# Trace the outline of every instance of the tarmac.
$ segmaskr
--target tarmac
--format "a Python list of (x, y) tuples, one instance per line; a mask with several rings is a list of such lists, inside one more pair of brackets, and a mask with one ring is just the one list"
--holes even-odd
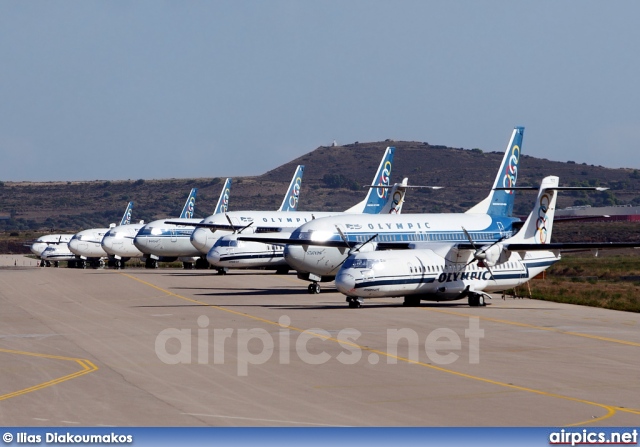
[(424, 303), (419, 307), (403, 307), (401, 299), (368, 300), (361, 309), (349, 309), (342, 295), (327, 283), (319, 295), (307, 294), (307, 284), (293, 276), (260, 271), (232, 271), (223, 277), (210, 270), (154, 269), (98, 269), (40, 268), (34, 259), (5, 255), (0, 257), (0, 421), (3, 426), (593, 426), (640, 426), (640, 318), (638, 314), (525, 299), (501, 298), (497, 295), (483, 308), (470, 308), (466, 302)]

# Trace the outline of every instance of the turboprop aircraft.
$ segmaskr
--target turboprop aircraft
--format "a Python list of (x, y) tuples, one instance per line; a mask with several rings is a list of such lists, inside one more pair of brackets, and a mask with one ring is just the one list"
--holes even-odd
[[(290, 269), (284, 258), (284, 246), (275, 244), (238, 240), (240, 233), (232, 233), (219, 238), (207, 255), (207, 261), (223, 273), (230, 268), (257, 268), (276, 269), (277, 273), (287, 273)], [(379, 212), (384, 213), (400, 213), (404, 200), (405, 191), (408, 186), (406, 177), (402, 184), (394, 184), (389, 195), (390, 199)], [(278, 236), (283, 238), (290, 237), (291, 231), (278, 232)], [(254, 238), (260, 238), (260, 234), (256, 234)], [(269, 237), (269, 233), (263, 236)]]
[[(84, 267), (85, 261), (89, 261), (91, 266), (95, 267), (102, 264), (102, 259), (107, 257), (108, 255), (101, 246), (102, 239), (109, 229), (115, 227), (115, 224), (111, 224), (109, 228), (96, 228), (84, 230), (77, 233), (73, 236), (69, 242), (69, 250), (79, 257), (79, 266)], [(134, 203), (129, 201), (119, 225), (128, 225), (131, 221), (131, 214)]]
[[(364, 200), (343, 212), (322, 212), (298, 211), (294, 213), (283, 213), (279, 211), (231, 211), (224, 216), (218, 215), (211, 215), (198, 225), (198, 230), (194, 231), (192, 238), (192, 245), (207, 254), (219, 238), (230, 234), (269, 233), (275, 233), (287, 235), (296, 228), (305, 223), (317, 218), (349, 213), (377, 213), (381, 211), (388, 201), (390, 176), (393, 163), (394, 147), (387, 147), (373, 181), (373, 184)], [(219, 273), (224, 273), (224, 268), (218, 268)]]
[[(292, 229), (308, 221), (318, 217), (342, 214), (338, 212), (303, 212), (297, 211), (295, 217), (281, 215), (282, 207), (276, 212), (266, 211), (236, 211), (229, 213), (224, 217), (212, 215), (206, 218), (194, 232), (191, 239), (192, 244), (203, 254), (208, 254), (215, 243), (222, 236), (237, 232), (252, 233), (281, 232), (285, 229)], [(388, 193), (387, 189), (371, 189), (364, 200), (343, 212), (350, 213), (377, 213), (387, 202)], [(395, 148), (389, 146), (384, 154), (372, 184), (389, 187), (390, 176)]]
[(24, 245), (29, 247), (32, 253), (33, 253), (41, 259), (40, 266), (45, 266), (46, 262), (43, 260), (41, 258), (43, 251), (48, 247), (52, 245), (64, 245), (68, 251), (68, 243), (74, 235), (72, 234), (49, 234), (38, 237), (35, 241), (30, 242), (26, 242)]
[[(143, 221), (138, 224), (134, 224), (121, 226), (117, 226), (109, 230), (102, 240), (102, 246), (105, 251), (116, 260), (116, 267), (120, 268), (124, 268), (124, 263), (131, 258), (145, 258), (145, 254), (134, 245), (134, 240), (140, 229), (145, 225)], [(231, 178), (226, 178), (214, 212), (224, 212), (228, 209), (228, 205), (232, 180)], [(189, 197), (185, 208), (192, 202)], [(190, 267), (189, 262), (186, 262), (186, 267)]]
[[(319, 282), (333, 280), (338, 270), (349, 254), (347, 247), (361, 246), (360, 251), (373, 251), (377, 247), (393, 248), (406, 247), (410, 242), (427, 241), (463, 241), (467, 239), (461, 227), (467, 228), (479, 244), (489, 243), (511, 236), (514, 231), (514, 224), (521, 221), (512, 216), (524, 127), (515, 127), (512, 133), (490, 194), (482, 201), (464, 213), (432, 214), (389, 214), (367, 215), (350, 214), (317, 219), (308, 222), (293, 231), (289, 239), (277, 237), (259, 239), (253, 236), (239, 236), (240, 240), (286, 245), (284, 252), (286, 262), (297, 271), (299, 279), (313, 281), (308, 287), (309, 293), (320, 293)], [(502, 187), (511, 189), (497, 189)]]
[(560, 260), (560, 251), (567, 250), (636, 247), (640, 246), (640, 242), (632, 243), (550, 243), (558, 190), (571, 189), (599, 190), (603, 188), (568, 188), (558, 187), (558, 177), (550, 176), (543, 179), (533, 210), (522, 227), (513, 237), (488, 243), (474, 231), (469, 232), (462, 225), (456, 235), (462, 235), (469, 242), (463, 242), (462, 237), (450, 242), (443, 240), (410, 243), (412, 249), (363, 252), (353, 252), (340, 268), (335, 280), (338, 290), (347, 296), (348, 307), (360, 307), (364, 298), (395, 297), (404, 296), (404, 305), (413, 306), (419, 305), (421, 300), (436, 301), (449, 301), (467, 298), (470, 306), (484, 306), (489, 293), (513, 288), (526, 282)]
[(66, 244), (53, 244), (46, 247), (41, 253), (41, 262), (40, 266), (44, 266), (48, 267), (52, 266), (58, 267), (60, 261), (68, 261), (69, 267), (76, 267), (78, 262), (83, 262), (73, 253), (69, 249), (68, 245)]
[[(162, 219), (150, 223), (140, 230), (134, 241), (136, 247), (144, 253), (150, 255), (146, 265), (152, 268), (155, 264), (155, 259), (162, 258), (180, 257), (183, 262), (189, 262), (203, 263), (207, 265), (200, 251), (190, 243), (191, 237), (197, 224), (202, 223), (202, 219), (177, 220)], [(288, 211), (294, 211), (297, 206), (299, 190), (305, 166), (301, 165), (297, 167), (281, 208)], [(221, 213), (215, 213), (208, 218), (228, 214), (226, 209)]]

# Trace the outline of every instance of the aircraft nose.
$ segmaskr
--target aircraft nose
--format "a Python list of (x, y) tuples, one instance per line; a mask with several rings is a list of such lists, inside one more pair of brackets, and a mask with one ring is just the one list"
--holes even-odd
[(191, 233), (190, 240), (193, 246), (199, 251), (204, 252), (206, 246), (207, 238), (207, 232), (211, 233), (208, 229), (202, 228), (197, 228)]
[(216, 266), (219, 261), (220, 261), (220, 254), (217, 249), (211, 249), (207, 254), (207, 260), (211, 265)]
[(284, 257), (287, 263), (293, 268), (297, 270), (304, 271), (309, 271), (309, 266), (306, 265), (304, 261), (305, 259), (305, 251), (302, 247), (294, 245), (286, 245), (284, 249)]
[(353, 295), (355, 288), (355, 277), (350, 273), (345, 272), (341, 272), (336, 276), (335, 283), (338, 291), (344, 294), (349, 295)]

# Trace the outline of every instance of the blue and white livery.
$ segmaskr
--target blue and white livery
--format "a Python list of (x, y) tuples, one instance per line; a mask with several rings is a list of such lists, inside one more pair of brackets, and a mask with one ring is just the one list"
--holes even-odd
[[(284, 256), (288, 264), (297, 271), (299, 278), (312, 281), (308, 289), (310, 293), (320, 293), (319, 281), (333, 281), (338, 270), (349, 254), (346, 249), (373, 250), (377, 247), (398, 248), (421, 242), (446, 242), (467, 240), (462, 228), (467, 228), (480, 243), (487, 243), (512, 236), (514, 223), (520, 220), (512, 216), (515, 192), (492, 189), (488, 196), (466, 213), (430, 214), (403, 214), (343, 215), (314, 220), (303, 225), (294, 231), (288, 241), (275, 238), (265, 242), (285, 244)], [(524, 128), (516, 127), (513, 131), (493, 186), (505, 184), (515, 188)]]

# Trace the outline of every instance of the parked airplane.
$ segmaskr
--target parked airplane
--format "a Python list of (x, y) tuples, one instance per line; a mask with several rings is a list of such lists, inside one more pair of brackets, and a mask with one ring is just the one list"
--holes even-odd
[[(84, 268), (85, 261), (89, 261), (91, 266), (95, 267), (102, 264), (102, 259), (107, 257), (108, 255), (101, 246), (102, 239), (109, 229), (115, 227), (115, 224), (111, 224), (109, 228), (96, 228), (84, 230), (77, 233), (73, 236), (69, 242), (69, 250), (80, 258), (79, 265)], [(131, 221), (131, 214), (134, 203), (129, 201), (119, 225), (128, 225)]]
[(198, 188), (192, 188), (179, 218), (175, 219), (176, 225), (164, 225), (165, 219), (156, 220), (146, 224), (139, 230), (134, 238), (134, 244), (146, 260), (146, 268), (156, 268), (158, 260), (170, 262), (179, 258), (187, 268), (197, 261), (199, 254), (192, 250), (185, 252), (184, 247), (185, 237), (187, 242), (193, 228), (191, 224), (199, 222), (203, 219), (193, 217), (195, 210), (195, 202)]
[(35, 241), (24, 243), (30, 248), (31, 252), (38, 256), (41, 260), (40, 266), (45, 266), (46, 262), (41, 259), (43, 251), (48, 247), (54, 245), (63, 245), (67, 246), (69, 242), (74, 235), (72, 234), (50, 234), (38, 237)]
[[(279, 213), (283, 212), (296, 211), (298, 207), (300, 190), (304, 171), (304, 165), (299, 165), (296, 170), (281, 204), (277, 212)], [(204, 226), (195, 229), (191, 235), (190, 240), (192, 246), (205, 256), (220, 236), (220, 233), (214, 234), (215, 228)], [(235, 212), (229, 213), (225, 211), (224, 215), (215, 213), (203, 220), (202, 223), (211, 223), (222, 222), (225, 228), (230, 229), (232, 223), (234, 227), (234, 232), (236, 227), (241, 228), (247, 224), (238, 221)], [(230, 234), (227, 230), (226, 234)], [(226, 216), (228, 216), (229, 222)]]
[[(126, 261), (132, 258), (146, 258), (145, 254), (135, 246), (134, 240), (140, 229), (145, 225), (143, 221), (138, 224), (135, 224), (122, 226), (118, 226), (109, 230), (102, 240), (102, 246), (105, 251), (116, 260), (116, 267), (123, 268)], [(228, 208), (228, 204), (232, 179), (227, 177), (224, 184), (215, 209), (218, 212), (225, 212)], [(188, 261), (185, 266), (190, 267)]]
[(60, 261), (68, 261), (70, 267), (76, 267), (81, 262), (74, 253), (71, 252), (67, 244), (63, 243), (64, 244), (53, 244), (46, 247), (41, 253), (41, 262), (40, 266), (44, 266), (48, 267), (52, 266), (58, 267)]
[[(192, 242), (194, 246), (205, 253), (209, 252), (218, 239), (229, 234), (269, 233), (288, 234), (296, 228), (305, 223), (317, 218), (349, 213), (378, 213), (388, 201), (389, 194), (388, 189), (395, 148), (387, 147), (373, 181), (372, 187), (364, 200), (343, 212), (320, 212), (298, 211), (294, 213), (283, 213), (279, 211), (231, 211), (224, 216), (216, 215), (210, 216), (198, 225), (198, 230), (194, 231)], [(224, 269), (218, 268), (219, 273), (224, 273)], [(386, 188), (378, 188), (382, 185)]]
[[(207, 255), (207, 261), (213, 266), (224, 272), (229, 268), (263, 268), (276, 269), (278, 273), (287, 273), (290, 268), (284, 258), (284, 246), (275, 244), (237, 240), (242, 233), (232, 233), (219, 238)], [(379, 213), (400, 213), (404, 200), (404, 196), (407, 186), (407, 179), (405, 178), (402, 184), (395, 184), (389, 194), (390, 199)], [(285, 238), (291, 236), (291, 231), (278, 232), (278, 237)], [(256, 234), (254, 238), (259, 238), (261, 234)], [(267, 233), (264, 237), (270, 237)]]
[[(468, 242), (415, 242), (415, 249), (366, 252), (358, 253), (356, 248), (341, 267), (335, 280), (338, 290), (347, 296), (348, 307), (360, 307), (364, 298), (393, 297), (404, 296), (404, 305), (414, 306), (419, 305), (421, 300), (436, 301), (447, 301), (467, 298), (470, 306), (484, 306), (489, 293), (513, 288), (526, 282), (560, 260), (560, 251), (570, 249), (587, 249), (637, 247), (640, 243), (550, 243), (558, 190), (571, 189), (558, 187), (558, 177), (550, 176), (543, 179), (533, 210), (518, 233), (506, 240), (501, 239), (485, 245), (477, 243), (483, 239), (472, 237), (476, 233), (460, 228)], [(461, 224), (452, 219), (448, 228)]]
[[(136, 247), (152, 258), (167, 257), (180, 257), (183, 262), (190, 261), (202, 262), (206, 266), (205, 258), (198, 249), (191, 244), (191, 237), (197, 225), (201, 223), (203, 219), (192, 219), (187, 222), (183, 220), (173, 220), (165, 219), (153, 222), (149, 224), (139, 232), (134, 241)], [(297, 167), (281, 208), (293, 211), (297, 207), (300, 184), (305, 167), (301, 165)], [(210, 216), (227, 216), (226, 208), (224, 212)], [(147, 265), (153, 267), (153, 259)], [(222, 217), (227, 226), (226, 218)]]
[[(461, 227), (467, 228), (479, 244), (489, 243), (511, 236), (519, 219), (512, 217), (515, 189), (497, 189), (501, 187), (514, 188), (516, 184), (524, 127), (516, 127), (513, 131), (491, 191), (487, 197), (465, 213), (445, 214), (415, 214), (343, 215), (318, 219), (306, 223), (295, 230), (289, 239), (275, 237), (261, 242), (275, 244), (286, 244), (284, 251), (285, 260), (292, 268), (297, 270), (299, 278), (312, 281), (308, 288), (309, 293), (320, 293), (319, 282), (333, 280), (339, 268), (349, 255), (345, 247), (361, 246), (360, 250), (374, 251), (376, 246), (383, 248), (406, 247), (410, 242), (425, 241), (462, 241), (467, 239)], [(251, 236), (240, 236), (240, 240), (258, 240)], [(366, 243), (374, 238), (376, 243)]]

